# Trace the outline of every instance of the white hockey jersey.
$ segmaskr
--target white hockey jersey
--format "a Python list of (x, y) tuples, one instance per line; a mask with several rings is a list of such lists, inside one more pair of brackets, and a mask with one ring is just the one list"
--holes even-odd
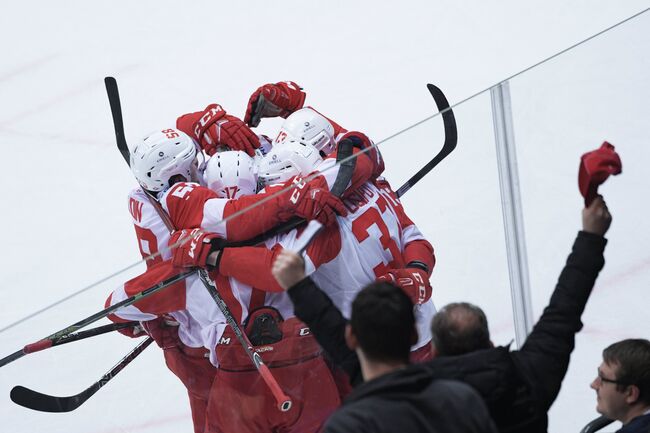
[[(408, 244), (415, 241), (426, 241), (423, 235), (406, 215), (399, 200), (386, 182), (372, 183), (368, 182), (342, 200), (349, 212), (346, 217), (338, 216), (336, 224), (327, 228), (316, 237), (303, 254), (306, 265), (306, 272), (314, 281), (332, 300), (346, 318), (350, 317), (352, 302), (359, 291), (392, 268), (401, 268), (405, 266), (402, 253)], [(419, 339), (412, 349), (419, 349), (431, 340), (430, 326), (431, 320), (436, 311), (431, 299), (414, 309)], [(300, 231), (294, 230), (286, 234), (267, 240), (266, 247), (271, 248), (278, 244), (287, 249), (292, 250)], [(254, 279), (243, 279), (247, 282), (253, 283)]]

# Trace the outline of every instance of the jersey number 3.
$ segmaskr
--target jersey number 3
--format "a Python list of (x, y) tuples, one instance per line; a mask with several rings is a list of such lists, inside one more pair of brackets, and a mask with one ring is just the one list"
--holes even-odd
[(374, 225), (378, 228), (381, 234), (379, 240), (384, 250), (383, 257), (388, 263), (386, 264), (382, 259), (377, 265), (373, 267), (373, 271), (376, 277), (383, 275), (391, 268), (397, 268), (401, 267), (402, 257), (399, 247), (391, 236), (388, 228), (378, 209), (373, 207), (370, 207), (352, 222), (352, 231), (358, 242), (360, 243), (367, 239), (370, 235), (369, 228)]

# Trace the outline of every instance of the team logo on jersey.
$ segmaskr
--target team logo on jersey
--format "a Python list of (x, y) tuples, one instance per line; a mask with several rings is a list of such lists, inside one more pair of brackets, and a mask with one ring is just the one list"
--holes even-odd
[(221, 337), (221, 338), (218, 344), (229, 345), (231, 341), (231, 338), (227, 337)]

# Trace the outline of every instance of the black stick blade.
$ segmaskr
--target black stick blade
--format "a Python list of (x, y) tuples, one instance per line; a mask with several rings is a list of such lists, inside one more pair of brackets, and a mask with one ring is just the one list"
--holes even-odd
[(454, 114), (447, 99), (442, 91), (436, 86), (428, 83), (427, 87), (436, 104), (438, 110), (441, 114), (443, 122), (445, 134), (445, 139), (442, 148), (436, 156), (423, 167), (395, 192), (398, 197), (403, 196), (407, 191), (427, 174), (456, 148), (457, 142), (457, 128)]
[(130, 166), (130, 152), (125, 137), (122, 113), (118, 87), (115, 78), (111, 77), (105, 77), (105, 85), (110, 106), (114, 127), (117, 145), (118, 149), (127, 163)]
[(112, 368), (96, 382), (86, 389), (78, 394), (72, 396), (62, 397), (47, 395), (27, 388), (22, 386), (17, 386), (12, 389), (10, 393), (10, 397), (13, 402), (21, 406), (38, 411), (56, 413), (70, 412), (76, 409), (84, 403), (100, 389), (105, 385), (153, 342), (153, 338), (149, 337), (139, 344), (133, 349)]
[(10, 397), (13, 402), (21, 406), (34, 410), (43, 412), (58, 413), (69, 412), (75, 410), (100, 389), (100, 385), (96, 383), (90, 387), (77, 395), (65, 397), (60, 397), (43, 394), (32, 390), (22, 386), (15, 386), (10, 393)]

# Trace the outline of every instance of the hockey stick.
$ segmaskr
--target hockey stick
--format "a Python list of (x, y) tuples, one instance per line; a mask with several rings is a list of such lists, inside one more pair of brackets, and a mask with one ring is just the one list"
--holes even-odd
[(13, 402), (24, 407), (35, 410), (45, 412), (54, 412), (56, 413), (73, 411), (85, 402), (101, 388), (105, 385), (141, 353), (152, 343), (153, 339), (149, 336), (146, 340), (139, 344), (132, 350), (96, 382), (82, 392), (75, 395), (62, 397), (54, 396), (43, 394), (21, 386), (17, 386), (12, 389), (10, 393), (10, 397)]
[(457, 144), (457, 129), (454, 114), (444, 94), (439, 88), (432, 84), (427, 84), (427, 87), (433, 98), (442, 117), (444, 126), (445, 136), (443, 147), (437, 155), (424, 166), (403, 185), (397, 190), (396, 194), (398, 198), (404, 195), (407, 191), (427, 174), (454, 150)]
[(117, 83), (114, 77), (104, 77), (105, 85), (111, 110), (117, 144), (118, 149), (129, 166), (130, 166), (130, 152), (125, 137), (121, 106), (117, 84)]
[(73, 324), (34, 343), (28, 345), (8, 356), (0, 360), (0, 367), (1, 367), (22, 357), (27, 354), (58, 344), (66, 335), (71, 334), (76, 331), (107, 316), (122, 307), (129, 306), (175, 283), (184, 279), (190, 275), (194, 274), (194, 271), (187, 271), (164, 280), (142, 291)]
[(253, 346), (250, 341), (247, 335), (242, 331), (240, 326), (233, 316), (225, 302), (219, 293), (214, 282), (210, 278), (207, 271), (201, 269), (198, 271), (200, 279), (212, 297), (236, 336), (242, 346), (261, 376), (264, 381), (269, 388), (278, 404), (278, 409), (285, 412), (291, 409), (292, 405), (291, 399), (283, 392), (259, 354), (253, 350)]

